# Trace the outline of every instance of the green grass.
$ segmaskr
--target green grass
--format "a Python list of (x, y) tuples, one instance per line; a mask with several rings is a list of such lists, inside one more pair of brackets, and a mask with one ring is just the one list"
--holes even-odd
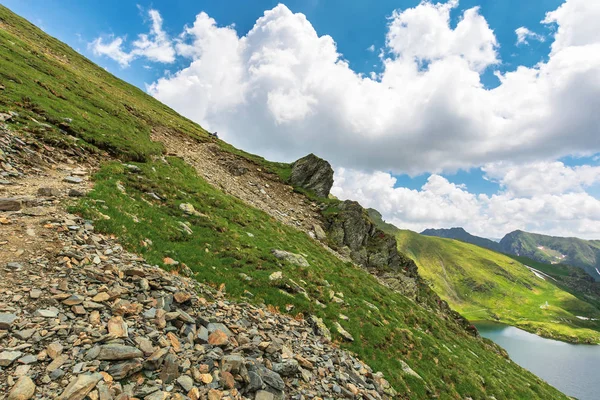
[[(218, 287), (223, 285), (230, 298), (270, 305), (295, 315), (313, 313), (323, 317), (330, 328), (340, 313), (347, 315), (350, 321), (339, 321), (357, 340), (339, 345), (355, 352), (375, 369), (383, 372), (403, 398), (481, 399), (493, 396), (497, 399), (565, 399), (564, 395), (505, 358), (502, 351), (488, 340), (472, 337), (436, 308), (427, 309), (381, 285), (368, 272), (341, 261), (303, 233), (281, 224), (266, 214), (250, 207), (212, 187), (189, 166), (177, 158), (161, 159), (162, 145), (150, 141), (150, 132), (157, 127), (179, 131), (201, 140), (210, 140), (203, 129), (134, 87), (119, 80), (0, 5), (0, 84), (6, 88), (0, 92), (0, 112), (17, 111), (21, 116), (7, 125), (10, 130), (32, 132), (45, 140), (65, 146), (77, 146), (93, 152), (107, 152), (119, 160), (135, 160), (142, 173), (132, 173), (117, 161), (107, 161), (94, 177), (94, 190), (72, 209), (93, 220), (98, 231), (118, 235), (126, 248), (144, 255), (150, 263), (162, 264), (164, 257), (170, 257), (189, 266), (197, 279)], [(289, 176), (289, 165), (269, 162), (217, 141), (224, 150), (241, 155), (285, 179)], [(303, 268), (281, 263), (270, 254), (273, 247), (304, 254), (311, 266)], [(202, 215), (187, 217), (178, 207), (182, 202), (191, 203)], [(406, 361), (424, 380), (402, 373), (400, 360)], [(342, 305), (328, 301), (331, 290), (343, 293), (346, 303)], [(268, 276), (275, 271), (283, 271), (284, 279), (272, 283)], [(191, 235), (182, 232), (180, 223), (190, 224)], [(157, 193), (163, 200), (155, 200), (148, 192)], [(118, 190), (118, 183), (124, 187), (125, 193)], [(298, 292), (298, 287), (304, 288), (306, 295)], [(315, 300), (319, 300), (326, 308), (319, 307)], [(73, 118), (66, 125), (64, 118)]]
[[(504, 322), (544, 336), (574, 342), (585, 342), (596, 343), (600, 342), (600, 323), (596, 321), (582, 321), (575, 316), (600, 318), (600, 309), (589, 303), (578, 298), (550, 280), (543, 280), (537, 277), (520, 262), (502, 254), (457, 240), (425, 236), (409, 231), (397, 231), (398, 248), (416, 261), (420, 274), (432, 283), (434, 290), (456, 310), (470, 320), (494, 320)], [(530, 265), (536, 269), (540, 265)], [(553, 273), (559, 270), (555, 267)]]
[[(139, 175), (130, 172), (119, 163), (107, 163), (95, 176), (95, 189), (74, 210), (95, 221), (98, 231), (117, 234), (128, 248), (145, 256), (149, 262), (161, 265), (165, 256), (187, 264), (195, 273), (197, 279), (219, 287), (223, 284), (230, 297), (273, 305), (283, 311), (291, 308), (290, 313), (315, 314), (324, 318), (331, 329), (334, 321), (339, 321), (356, 339), (354, 343), (341, 345), (355, 352), (375, 369), (383, 371), (396, 389), (409, 398), (426, 398), (434, 394), (442, 398), (483, 397), (493, 395), (498, 399), (561, 398), (558, 393), (524, 370), (500, 356), (496, 347), (486, 340), (471, 337), (459, 327), (381, 285), (365, 271), (340, 261), (303, 233), (279, 223), (267, 215), (213, 188), (180, 159), (168, 157), (167, 162), (137, 163), (143, 172)], [(311, 266), (303, 268), (281, 263), (269, 253), (273, 247), (305, 255)], [(423, 377), (424, 382), (401, 373), (400, 360), (404, 360)], [(186, 216), (178, 207), (183, 202), (192, 204), (203, 216)], [(329, 301), (329, 291), (343, 292), (346, 304), (342, 305)], [(285, 279), (275, 282), (269, 281), (269, 274), (282, 270)], [(179, 222), (188, 223), (194, 234), (187, 235), (178, 228)], [(304, 288), (310, 300), (292, 288), (297, 284)], [(157, 193), (164, 201), (154, 200), (147, 192)], [(339, 319), (340, 313), (350, 317), (348, 322)], [(117, 189), (117, 182), (125, 188), (125, 194)], [(315, 303), (315, 299), (326, 305), (323, 309)], [(240, 273), (253, 278), (248, 282)], [(342, 340), (332, 329), (337, 340)]]

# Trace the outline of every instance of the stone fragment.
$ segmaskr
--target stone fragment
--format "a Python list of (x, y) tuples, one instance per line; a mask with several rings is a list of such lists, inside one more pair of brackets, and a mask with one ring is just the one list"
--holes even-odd
[(115, 316), (110, 318), (107, 324), (108, 332), (115, 337), (120, 338), (124, 338), (128, 337), (128, 328), (127, 323), (123, 320), (122, 316)]
[(271, 393), (267, 391), (263, 390), (260, 390), (256, 392), (254, 399), (257, 400), (274, 400), (274, 395)]
[(96, 359), (103, 360), (124, 360), (142, 357), (143, 353), (135, 347), (117, 344), (109, 344), (100, 346), (100, 351)]
[(0, 313), (0, 330), (6, 330), (10, 329), (13, 323), (17, 318), (18, 317), (14, 314), (4, 313)]
[(32, 398), (35, 394), (36, 386), (30, 377), (26, 376), (21, 376), (17, 381), (10, 391), (8, 395), (7, 400), (27, 400)]
[(53, 360), (57, 358), (63, 351), (63, 347), (60, 342), (54, 342), (47, 346), (46, 350), (46, 354)]
[(19, 211), (22, 207), (22, 201), (18, 199), (10, 198), (0, 198), (0, 211)]
[(10, 365), (23, 354), (22, 352), (18, 351), (2, 351), (0, 354), (0, 367), (7, 367)]
[(303, 267), (307, 267), (310, 266), (307, 260), (301, 255), (282, 250), (274, 249), (271, 252), (276, 258), (281, 259), (290, 263), (291, 264)]
[(208, 339), (208, 343), (214, 346), (225, 346), (229, 342), (229, 338), (228, 337), (224, 332), (220, 330), (215, 331), (209, 335)]
[(37, 194), (40, 196), (47, 197), (59, 197), (61, 194), (60, 190), (55, 188), (47, 187), (40, 187), (38, 190)]
[(347, 341), (354, 341), (354, 339), (350, 333), (348, 332), (336, 321), (334, 324), (335, 327), (339, 334)]
[(135, 358), (137, 359), (132, 359), (119, 363), (111, 365), (107, 372), (109, 374), (116, 380), (120, 380), (140, 371), (143, 369), (143, 359), (139, 358)]
[(79, 177), (73, 176), (68, 176), (63, 179), (64, 183), (65, 182), (73, 184), (79, 184), (83, 182), (83, 179)]
[(165, 358), (162, 370), (160, 375), (160, 379), (165, 383), (171, 383), (179, 377), (179, 372), (178, 361), (176, 357), (172, 354), (168, 354)]
[(92, 374), (85, 374), (79, 375), (71, 381), (64, 391), (58, 399), (59, 400), (83, 400), (96, 386), (101, 379), (102, 381), (102, 375), (98, 373)]
[(188, 375), (181, 375), (181, 376), (177, 378), (177, 383), (187, 392), (188, 392), (193, 388), (194, 384), (194, 382), (192, 378)]

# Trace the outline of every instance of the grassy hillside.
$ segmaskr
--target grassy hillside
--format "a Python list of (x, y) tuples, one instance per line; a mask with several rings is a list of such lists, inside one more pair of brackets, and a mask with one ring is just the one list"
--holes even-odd
[(510, 257), (526, 265), (541, 271), (554, 279), (553, 283), (571, 293), (578, 298), (591, 304), (600, 309), (600, 282), (595, 280), (583, 270), (578, 267), (574, 267), (563, 264), (548, 264), (533, 260), (527, 257), (507, 254)]
[(432, 283), (434, 290), (456, 310), (471, 320), (497, 320), (549, 337), (572, 341), (600, 342), (600, 323), (591, 321), (583, 321), (576, 317), (600, 318), (600, 310), (587, 302), (581, 300), (561, 288), (550, 279), (541, 279), (521, 263), (505, 255), (467, 243), (455, 240), (420, 235), (414, 232), (401, 230), (396, 233), (399, 249), (415, 260), (421, 274)]
[(427, 229), (422, 232), (421, 231), (421, 235), (439, 237), (459, 240), (468, 243), (474, 244), (478, 246), (490, 249), (496, 251), (500, 251), (500, 243), (485, 238), (472, 235), (463, 229), (458, 227), (459, 228), (441, 229)]
[[(157, 126), (209, 141), (204, 130), (135, 88), (117, 79), (0, 5), (0, 112), (15, 112), (20, 114), (5, 125), (14, 132), (35, 135), (56, 145), (68, 146), (75, 141), (92, 152), (109, 154), (95, 177), (95, 188), (88, 196), (73, 206), (73, 210), (93, 220), (98, 230), (118, 235), (127, 248), (144, 255), (149, 262), (172, 268), (170, 258), (191, 268), (195, 277), (227, 292), (232, 299), (268, 304), (300, 317), (315, 314), (324, 318), (340, 345), (354, 351), (375, 369), (385, 373), (401, 398), (481, 399), (493, 396), (497, 399), (565, 399), (564, 395), (505, 358), (503, 352), (490, 341), (473, 337), (445, 316), (417, 305), (405, 297), (383, 286), (364, 270), (342, 262), (305, 234), (287, 226), (211, 186), (181, 159), (161, 156), (162, 146), (149, 140), (150, 131)], [(278, 260), (270, 253), (273, 248), (304, 254), (310, 265), (300, 268)], [(290, 166), (271, 163), (218, 142), (226, 150), (239, 154), (284, 177)], [(354, 342), (345, 342), (333, 327), (337, 321), (355, 338)], [(190, 216), (179, 208), (183, 202), (192, 204), (199, 213)], [(115, 158), (132, 161), (139, 169), (125, 166)], [(331, 292), (343, 294), (343, 302), (332, 301)], [(270, 275), (280, 270), (284, 278), (272, 280)], [(404, 372), (406, 364), (421, 377)]]
[(585, 271), (596, 280), (600, 280), (600, 241), (598, 240), (586, 240), (575, 238), (556, 237), (519, 231), (515, 231), (506, 235), (500, 242), (502, 252), (519, 256), (524, 256), (540, 262), (549, 264), (562, 263), (582, 268)]

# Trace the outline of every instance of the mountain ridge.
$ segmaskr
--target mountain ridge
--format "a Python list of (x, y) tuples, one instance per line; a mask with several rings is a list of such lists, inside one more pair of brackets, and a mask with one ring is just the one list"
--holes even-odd
[(565, 237), (545, 235), (518, 230), (513, 231), (507, 234), (498, 242), (470, 234), (462, 228), (452, 228), (448, 229), (426, 229), (420, 234), (454, 239), (484, 247), (502, 253), (528, 257), (538, 262), (554, 264), (562, 263), (580, 268), (596, 280), (600, 280), (600, 240), (587, 240), (574, 237)]
[(481, 247), (485, 247), (495, 251), (500, 251), (501, 247), (499, 243), (489, 239), (473, 235), (469, 233), (461, 227), (452, 227), (454, 228), (442, 229), (427, 229), (421, 232), (422, 235), (431, 236), (441, 237), (460, 240), (465, 242), (470, 243), (477, 245)]

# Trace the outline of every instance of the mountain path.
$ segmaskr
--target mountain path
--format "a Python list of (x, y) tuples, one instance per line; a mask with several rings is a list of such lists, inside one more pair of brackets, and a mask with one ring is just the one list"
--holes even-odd
[(239, 156), (224, 151), (214, 142), (201, 142), (181, 133), (155, 128), (151, 136), (154, 141), (161, 142), (165, 147), (168, 155), (180, 157), (195, 168), (199, 174), (211, 184), (226, 193), (234, 196), (249, 205), (265, 212), (279, 221), (307, 232), (312, 232), (315, 225), (321, 225), (320, 216), (317, 205), (309, 201), (304, 195), (294, 192), (292, 187), (281, 182), (279, 177), (262, 170), (259, 166)]
[(46, 148), (48, 155), (42, 159), (32, 142), (19, 135), (0, 136), (0, 294), (0, 399), (134, 399), (220, 399), (224, 400), (297, 398), (301, 393), (311, 398), (351, 398), (390, 399), (394, 394), (388, 382), (353, 355), (340, 349), (326, 337), (318, 334), (308, 322), (274, 312), (270, 308), (229, 302), (223, 293), (189, 278), (193, 272), (183, 267), (170, 273), (148, 264), (139, 256), (125, 251), (114, 237), (95, 233), (93, 224), (67, 212), (70, 203), (93, 187), (89, 176), (97, 163), (76, 163), (56, 149)]

